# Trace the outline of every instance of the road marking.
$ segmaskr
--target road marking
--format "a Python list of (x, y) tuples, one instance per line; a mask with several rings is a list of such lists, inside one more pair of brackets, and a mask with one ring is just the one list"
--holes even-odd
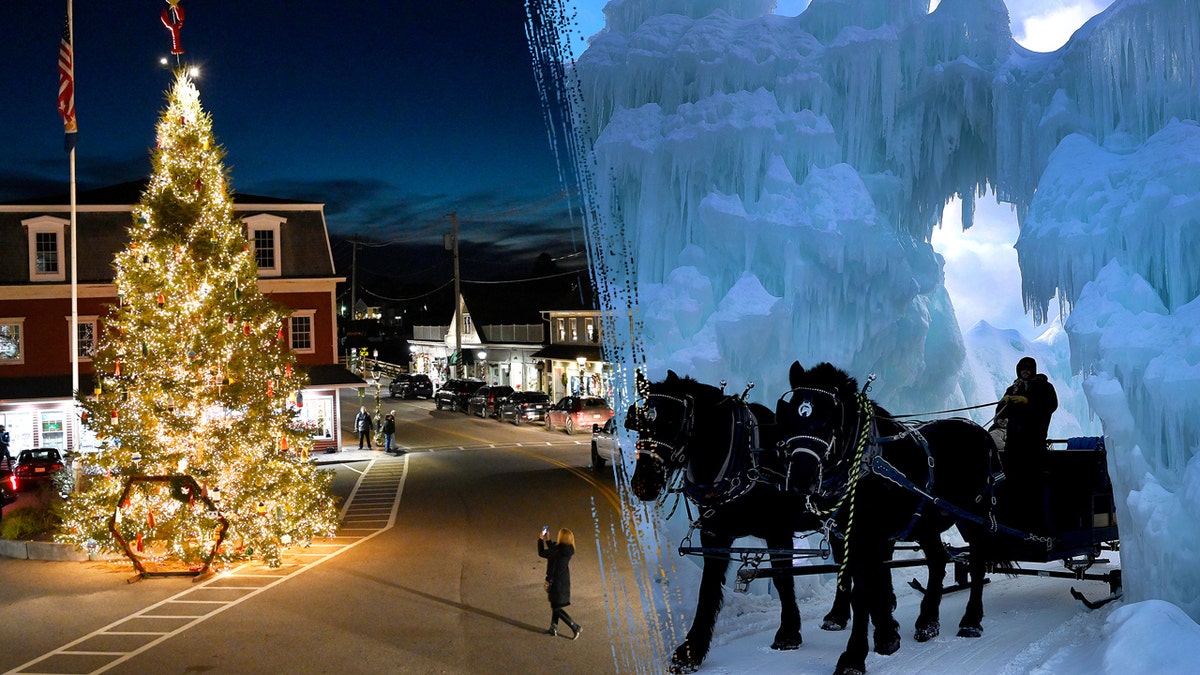
[[(348, 528), (339, 526), (335, 539), (343, 543), (314, 542), (312, 546), (334, 550), (325, 553), (286, 552), (281, 568), (267, 568), (259, 563), (245, 563), (217, 575), (186, 590), (118, 620), (8, 671), (4, 675), (57, 675), (102, 673), (221, 613), (294, 577), (327, 562), (394, 527), (408, 472), (407, 456), (373, 459), (362, 472), (341, 512), (342, 522), (348, 517), (356, 518), (355, 497), (360, 491), (386, 490), (388, 485), (394, 487), (392, 506), (383, 526), (374, 528)], [(99, 640), (111, 636), (142, 636), (155, 638), (128, 651), (95, 650), (77, 647), (91, 640)], [(108, 662), (90, 671), (76, 657), (110, 657)], [(163, 622), (184, 623), (173, 626), (143, 626), (161, 630), (131, 630), (128, 624), (135, 621), (148, 623)], [(209, 600), (200, 598), (207, 592), (230, 592), (240, 595), (226, 600)], [(222, 585), (228, 581), (244, 581), (256, 579), (271, 580), (263, 585)], [(199, 614), (152, 614), (156, 610), (180, 611), (192, 605)], [(340, 535), (350, 530), (369, 534), (348, 537)], [(373, 516), (372, 520), (385, 520), (380, 516)], [(27, 670), (37, 664), (38, 670)], [(364, 508), (375, 510), (374, 504)]]

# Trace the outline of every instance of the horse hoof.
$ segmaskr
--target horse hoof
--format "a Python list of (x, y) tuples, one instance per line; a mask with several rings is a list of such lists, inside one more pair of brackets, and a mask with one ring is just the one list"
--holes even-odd
[(940, 635), (940, 622), (935, 621), (925, 626), (917, 628), (914, 634), (914, 639), (918, 642), (926, 642)]
[(900, 638), (897, 636), (883, 639), (876, 638), (874, 651), (879, 655), (888, 656), (897, 652), (900, 648), (901, 642)]
[(826, 618), (820, 626), (822, 630), (829, 631), (840, 631), (845, 630), (847, 622)]
[(961, 626), (957, 634), (958, 637), (969, 638), (978, 638), (982, 636), (983, 631), (982, 627), (976, 626)]
[(802, 644), (802, 638), (798, 633), (797, 635), (784, 637), (777, 636), (771, 645), (771, 649), (783, 651), (794, 650), (799, 649)]
[(866, 675), (865, 665), (861, 667), (846, 666), (839, 663), (835, 669), (834, 675)]
[(670, 673), (680, 674), (693, 673), (697, 671), (704, 658), (696, 658), (690, 644), (686, 642), (678, 647), (672, 656), (668, 669)]

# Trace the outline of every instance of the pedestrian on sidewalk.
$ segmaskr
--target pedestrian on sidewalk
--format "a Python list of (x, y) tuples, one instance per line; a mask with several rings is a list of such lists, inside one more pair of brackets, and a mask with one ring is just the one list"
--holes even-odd
[(10, 434), (6, 429), (5, 425), (0, 424), (0, 462), (5, 463), (10, 471), (12, 470), (12, 458), (9, 452), (10, 438)]
[(573, 631), (572, 641), (580, 636), (580, 625), (574, 622), (564, 608), (570, 605), (570, 579), (569, 562), (575, 551), (575, 539), (571, 530), (564, 528), (559, 529), (555, 541), (550, 540), (548, 527), (543, 527), (538, 543), (538, 556), (547, 559), (547, 563), (544, 587), (547, 593), (552, 612), (551, 624), (547, 633), (556, 637), (558, 623), (561, 618)]
[(368, 449), (372, 449), (371, 434), (373, 427), (373, 422), (371, 416), (367, 413), (367, 409), (363, 405), (355, 419), (355, 430), (358, 435), (358, 448), (362, 450), (364, 439)]
[(392, 409), (385, 417), (382, 427), (382, 431), (385, 443), (385, 452), (391, 453), (393, 449), (392, 445), (393, 443), (396, 425), (395, 420), (396, 411)]

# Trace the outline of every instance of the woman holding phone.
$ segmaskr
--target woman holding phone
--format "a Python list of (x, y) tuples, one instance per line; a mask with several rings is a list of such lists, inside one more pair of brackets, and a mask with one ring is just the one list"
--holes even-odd
[(577, 639), (580, 634), (580, 626), (572, 620), (564, 608), (570, 604), (570, 579), (569, 562), (574, 553), (575, 540), (572, 531), (566, 528), (559, 529), (555, 541), (550, 540), (548, 526), (544, 526), (538, 541), (538, 556), (547, 559), (547, 563), (544, 587), (547, 593), (552, 612), (551, 624), (547, 633), (556, 637), (558, 623), (561, 618), (573, 631), (572, 640)]

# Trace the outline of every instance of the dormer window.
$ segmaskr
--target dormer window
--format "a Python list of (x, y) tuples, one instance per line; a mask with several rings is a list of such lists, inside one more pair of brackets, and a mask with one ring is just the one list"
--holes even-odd
[(270, 214), (259, 214), (242, 219), (246, 226), (247, 239), (252, 248), (260, 277), (272, 277), (281, 275), (281, 248), (280, 229), (286, 219)]
[(51, 216), (42, 216), (22, 221), (26, 229), (28, 238), (28, 266), (30, 282), (60, 282), (65, 280), (66, 253), (64, 242), (66, 229), (71, 221)]

